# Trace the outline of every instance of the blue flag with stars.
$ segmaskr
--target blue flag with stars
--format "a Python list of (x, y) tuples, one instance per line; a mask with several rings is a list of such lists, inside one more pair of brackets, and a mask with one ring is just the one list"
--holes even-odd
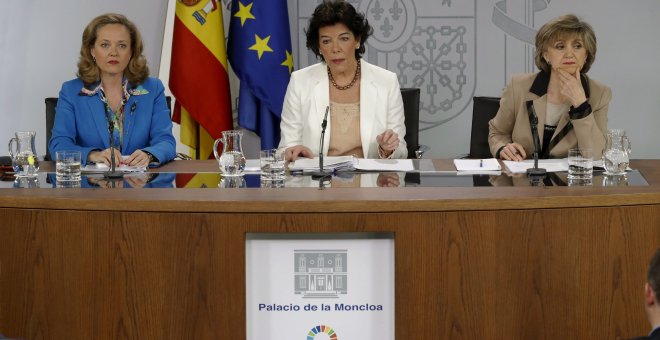
[(286, 0), (233, 0), (232, 4), (228, 46), (228, 59), (234, 71), (240, 79), (240, 88), (238, 104), (238, 126), (254, 131), (261, 137), (261, 149), (277, 148), (280, 138), (280, 121), (283, 101), (293, 67), (293, 62), (287, 4)]

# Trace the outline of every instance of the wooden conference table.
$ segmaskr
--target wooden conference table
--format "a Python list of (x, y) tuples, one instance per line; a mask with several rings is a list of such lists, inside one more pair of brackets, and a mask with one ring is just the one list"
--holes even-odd
[[(448, 183), (463, 183), (458, 176), (429, 172), (413, 175), (412, 186), (391, 188), (251, 188), (229, 189), (211, 188), (89, 189), (85, 188), (25, 189), (0, 189), (0, 332), (15, 339), (245, 339), (245, 233), (319, 233), (392, 232), (395, 236), (395, 339), (611, 339), (646, 334), (649, 330), (643, 309), (643, 287), (648, 260), (660, 243), (660, 160), (637, 160), (631, 164), (649, 185), (602, 186), (599, 178), (589, 187), (556, 186), (530, 187), (524, 178), (491, 178), (494, 187), (426, 185), (439, 182), (427, 176), (448, 176)], [(156, 171), (184, 173), (217, 169), (212, 161), (176, 161)], [(423, 160), (418, 166), (439, 171), (453, 169), (449, 160)], [(43, 163), (41, 171), (53, 171), (53, 164)]]

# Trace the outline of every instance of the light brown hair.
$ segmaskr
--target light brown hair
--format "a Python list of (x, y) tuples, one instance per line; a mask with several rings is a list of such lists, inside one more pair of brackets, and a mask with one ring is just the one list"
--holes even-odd
[(543, 25), (538, 31), (536, 35), (535, 48), (536, 46), (535, 63), (538, 68), (546, 72), (551, 72), (551, 67), (543, 57), (543, 54), (551, 44), (561, 37), (570, 36), (574, 36), (581, 40), (587, 53), (586, 60), (580, 72), (587, 73), (595, 59), (597, 48), (597, 43), (594, 31), (589, 24), (581, 20), (576, 16), (572, 14), (568, 14), (556, 18)]
[(79, 59), (77, 76), (86, 84), (91, 84), (99, 81), (99, 69), (90, 53), (95, 44), (97, 39), (98, 30), (102, 27), (109, 24), (119, 24), (125, 26), (130, 33), (131, 58), (124, 72), (125, 76), (132, 85), (140, 84), (148, 77), (149, 73), (146, 59), (143, 54), (143, 41), (140, 33), (135, 25), (123, 15), (114, 13), (107, 13), (94, 18), (86, 27), (83, 33)]

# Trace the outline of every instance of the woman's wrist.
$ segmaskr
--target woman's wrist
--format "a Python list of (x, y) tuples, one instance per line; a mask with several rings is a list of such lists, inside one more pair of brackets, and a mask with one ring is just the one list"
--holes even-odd
[(389, 158), (393, 154), (394, 150), (392, 150), (388, 151), (383, 149), (379, 143), (378, 148), (378, 153), (380, 158)]

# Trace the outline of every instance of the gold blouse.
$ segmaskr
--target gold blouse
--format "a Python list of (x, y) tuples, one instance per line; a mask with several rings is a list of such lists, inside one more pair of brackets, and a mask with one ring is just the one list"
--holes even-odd
[(354, 155), (357, 157), (364, 158), (361, 141), (360, 126), (360, 106), (359, 102), (353, 103), (344, 103), (330, 102), (330, 139), (328, 151), (328, 156)]

